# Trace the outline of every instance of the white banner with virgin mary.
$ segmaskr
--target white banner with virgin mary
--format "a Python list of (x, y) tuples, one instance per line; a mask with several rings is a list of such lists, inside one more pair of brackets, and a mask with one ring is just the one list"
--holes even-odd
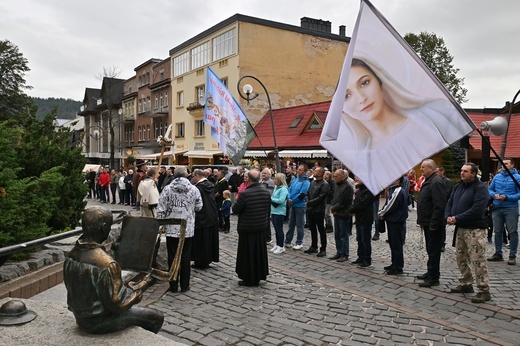
[(373, 194), (377, 194), (419, 163), (446, 148), (472, 131), (474, 126), (469, 117), (444, 86), (404, 40), (369, 1), (362, 0), (358, 16), (336, 91), (332, 101), (320, 140), (321, 145), (337, 158), (362, 181)]

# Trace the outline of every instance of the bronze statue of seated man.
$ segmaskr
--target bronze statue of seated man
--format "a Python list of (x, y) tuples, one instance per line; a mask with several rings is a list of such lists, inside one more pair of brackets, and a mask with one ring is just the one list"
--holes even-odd
[(67, 298), (68, 308), (74, 313), (77, 325), (86, 332), (96, 334), (108, 333), (120, 330), (135, 325), (156, 333), (160, 330), (164, 320), (163, 313), (149, 308), (134, 306), (141, 301), (143, 292), (150, 284), (152, 280), (149, 275), (139, 283), (130, 285), (125, 285), (122, 279), (120, 266), (101, 244), (106, 240), (109, 234), (113, 220), (111, 211), (101, 207), (92, 207), (85, 210), (82, 217), (83, 234), (65, 260), (64, 265), (64, 280), (67, 291)]

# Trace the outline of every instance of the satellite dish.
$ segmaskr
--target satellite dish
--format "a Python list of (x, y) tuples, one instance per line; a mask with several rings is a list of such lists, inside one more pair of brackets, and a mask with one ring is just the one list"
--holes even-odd
[(493, 135), (498, 136), (503, 135), (506, 131), (508, 127), (508, 125), (507, 120), (500, 116), (496, 116), (493, 120), (484, 122), (481, 123), (481, 130), (488, 131), (490, 131)]

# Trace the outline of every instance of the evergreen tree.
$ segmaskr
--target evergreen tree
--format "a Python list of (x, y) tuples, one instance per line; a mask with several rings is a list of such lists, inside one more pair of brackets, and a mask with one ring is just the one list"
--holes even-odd
[(463, 103), (467, 101), (466, 97), (467, 91), (464, 87), (464, 78), (457, 77), (459, 69), (454, 67), (453, 62), (453, 58), (445, 44), (444, 39), (433, 33), (423, 32), (419, 34), (408, 33), (403, 37), (407, 42), (443, 84), (459, 103)]
[(6, 40), (0, 40), (0, 121), (10, 119), (25, 118), (30, 113), (31, 103), (29, 98), (24, 91), (32, 88), (26, 85), (25, 74), (30, 71), (28, 66), (28, 62), (19, 51), (17, 46)]

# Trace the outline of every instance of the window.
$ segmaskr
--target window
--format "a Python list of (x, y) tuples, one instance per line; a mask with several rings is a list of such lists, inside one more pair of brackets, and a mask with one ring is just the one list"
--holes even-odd
[(201, 137), (205, 135), (205, 131), (204, 124), (203, 120), (196, 120), (195, 123), (195, 136), (197, 137)]
[(196, 69), (205, 65), (209, 64), (210, 60), (209, 50), (210, 48), (210, 42), (208, 41), (192, 49), (191, 50), (191, 69)]
[(150, 130), (150, 125), (147, 125), (146, 130), (147, 131), (146, 136), (147, 138), (145, 139), (150, 140), (151, 136), (150, 138), (151, 133)]
[(196, 87), (196, 92), (195, 101), (201, 103), (203, 103), (205, 98), (205, 85), (201, 85)]
[(143, 100), (141, 100), (143, 99), (139, 100), (139, 113), (143, 112)]
[(163, 105), (163, 94), (161, 91), (160, 96), (160, 107), (164, 106)]
[(146, 102), (145, 111), (149, 111), (151, 108), (151, 99), (149, 95), (146, 99)]
[(236, 28), (234, 28), (218, 36), (213, 39), (213, 61), (219, 60), (236, 53)]
[(183, 123), (177, 123), (176, 126), (176, 132), (175, 137), (178, 138), (184, 138), (185, 134), (185, 124)]
[(179, 91), (178, 93), (177, 91), (177, 107), (180, 107), (184, 105), (184, 95), (183, 91)]
[(228, 85), (228, 78), (222, 78), (221, 81), (224, 85), (224, 87), (225, 85), (227, 89)]
[(166, 91), (164, 95), (164, 106), (167, 107), (168, 107), (168, 92)]
[(159, 106), (159, 96), (157, 95), (155, 95), (155, 98), (154, 109), (157, 109)]
[(309, 129), (322, 129), (322, 126), (319, 121), (318, 121), (315, 117), (309, 127)]
[(299, 116), (301, 117), (296, 117), (290, 125), (289, 128), (296, 128), (303, 118), (303, 117)]
[(176, 77), (188, 72), (189, 72), (189, 56), (190, 52), (188, 51), (178, 56), (173, 59), (173, 76)]
[(138, 128), (138, 141), (142, 141), (142, 130), (140, 125)]

